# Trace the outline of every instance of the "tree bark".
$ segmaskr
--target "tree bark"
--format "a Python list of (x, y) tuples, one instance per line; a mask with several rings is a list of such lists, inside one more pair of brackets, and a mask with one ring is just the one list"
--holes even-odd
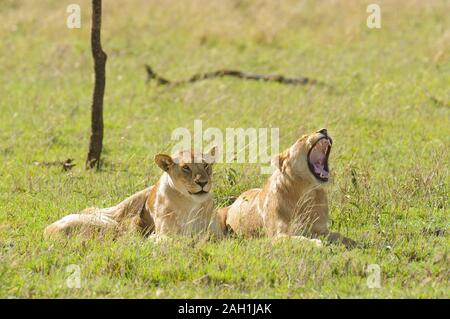
[(86, 169), (99, 168), (100, 166), (100, 158), (102, 150), (104, 125), (103, 124), (103, 102), (106, 78), (105, 80), (105, 68), (107, 57), (106, 53), (102, 50), (101, 39), (102, 5), (102, 0), (92, 0), (92, 14), (91, 37), (91, 45), (94, 62), (95, 80), (94, 88), (91, 111), (91, 132), (88, 156), (86, 162)]

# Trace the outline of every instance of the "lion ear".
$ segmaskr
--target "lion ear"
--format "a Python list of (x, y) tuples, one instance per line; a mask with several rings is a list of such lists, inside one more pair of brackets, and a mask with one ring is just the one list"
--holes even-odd
[(217, 152), (217, 148), (219, 148), (215, 145), (211, 147), (207, 153), (205, 153), (205, 159), (208, 164), (214, 164), (216, 160)]
[(155, 163), (163, 170), (167, 172), (169, 169), (174, 163), (173, 159), (168, 155), (164, 154), (157, 154), (154, 159)]
[(284, 172), (286, 168), (286, 164), (287, 160), (289, 157), (289, 149), (286, 150), (282, 152), (283, 153), (278, 154), (271, 159), (271, 164), (282, 172)]

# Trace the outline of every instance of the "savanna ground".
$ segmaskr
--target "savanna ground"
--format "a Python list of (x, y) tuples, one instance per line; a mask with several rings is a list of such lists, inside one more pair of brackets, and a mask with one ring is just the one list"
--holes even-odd
[[(449, 162), (450, 5), (448, 1), (377, 1), (382, 11), (382, 29), (369, 29), (366, 25), (366, 1), (213, 1), (209, 0), (169, 1), (126, 0), (104, 1), (103, 46), (108, 54), (103, 165), (100, 171), (83, 170), (88, 144), (93, 76), (89, 37), (90, 1), (61, 1), (3, 0), (0, 4), (0, 158), (0, 297), (246, 297), (283, 298), (330, 297), (449, 297)], [(351, 250), (333, 244), (320, 249), (294, 242), (275, 244), (265, 239), (229, 239), (219, 242), (182, 238), (158, 245), (131, 234), (116, 239), (90, 240), (75, 237), (69, 240), (44, 241), (42, 233), (45, 226), (64, 215), (89, 206), (109, 206), (156, 181), (161, 172), (153, 162), (154, 154), (171, 149), (171, 132), (178, 127), (193, 129), (193, 120), (201, 119), (205, 127), (280, 127), (281, 150), (289, 145), (300, 135), (326, 126), (335, 142), (331, 157), (333, 181), (329, 185), (331, 228), (359, 241), (362, 247)], [(229, 68), (264, 73), (310, 76), (334, 87), (292, 86), (226, 78), (171, 88), (145, 83), (145, 62), (170, 79), (183, 79), (194, 73)], [(215, 197), (218, 207), (248, 188), (261, 186), (268, 177), (260, 174), (258, 164), (220, 164), (215, 167)], [(82, 29), (66, 29), (66, 6), (78, 2), (82, 9)], [(377, 263), (381, 270), (381, 288), (368, 288), (366, 266)], [(81, 289), (69, 289), (66, 283), (68, 265), (81, 267)], [(73, 158), (77, 166), (66, 172), (59, 167), (34, 164)]]

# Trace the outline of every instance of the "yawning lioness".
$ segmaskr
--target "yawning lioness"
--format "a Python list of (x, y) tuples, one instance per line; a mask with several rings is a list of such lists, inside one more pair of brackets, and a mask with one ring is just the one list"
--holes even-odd
[[(356, 242), (336, 232), (330, 232), (327, 227), (328, 217), (328, 206), (327, 197), (323, 186), (329, 179), (329, 172), (328, 159), (332, 144), (332, 140), (324, 128), (314, 133), (302, 136), (292, 146), (273, 158), (272, 163), (276, 168), (276, 170), (262, 189), (252, 189), (245, 192), (230, 206), (219, 210), (222, 228), (244, 236), (266, 235), (273, 238), (288, 237), (303, 240), (311, 241), (320, 246), (322, 242), (316, 237), (323, 236), (332, 242), (341, 242), (347, 246), (353, 246)], [(307, 235), (317, 238), (310, 239), (302, 235)]]

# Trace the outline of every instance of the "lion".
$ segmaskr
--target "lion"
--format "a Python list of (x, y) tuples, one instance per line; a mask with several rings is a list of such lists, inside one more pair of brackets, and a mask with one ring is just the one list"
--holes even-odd
[[(302, 136), (290, 147), (272, 159), (272, 165), (275, 166), (275, 171), (263, 188), (251, 189), (241, 194), (233, 204), (218, 211), (222, 229), (243, 236), (259, 236), (263, 235), (273, 238), (284, 238), (288, 237), (311, 242), (318, 246), (322, 246), (322, 242), (318, 237), (323, 236), (331, 242), (340, 242), (350, 248), (356, 244), (353, 240), (338, 233), (329, 231), (327, 226), (328, 218), (328, 203), (324, 185), (329, 181), (330, 175), (328, 160), (332, 144), (332, 140), (325, 128), (311, 134)], [(311, 238), (306, 238), (303, 234), (309, 234)]]
[(156, 184), (134, 194), (115, 206), (107, 208), (88, 208), (77, 214), (68, 215), (48, 226), (43, 233), (47, 236), (57, 234), (71, 234), (76, 229), (81, 228), (85, 230), (111, 228), (136, 230), (146, 236), (150, 235), (159, 238), (163, 238), (174, 235), (191, 235), (209, 232), (218, 237), (222, 237), (222, 231), (216, 218), (217, 214), (214, 207), (211, 191), (212, 183), (212, 168), (216, 151), (216, 146), (204, 154), (191, 151), (181, 151), (172, 156), (161, 154), (156, 155), (154, 159), (156, 164), (164, 171)]

